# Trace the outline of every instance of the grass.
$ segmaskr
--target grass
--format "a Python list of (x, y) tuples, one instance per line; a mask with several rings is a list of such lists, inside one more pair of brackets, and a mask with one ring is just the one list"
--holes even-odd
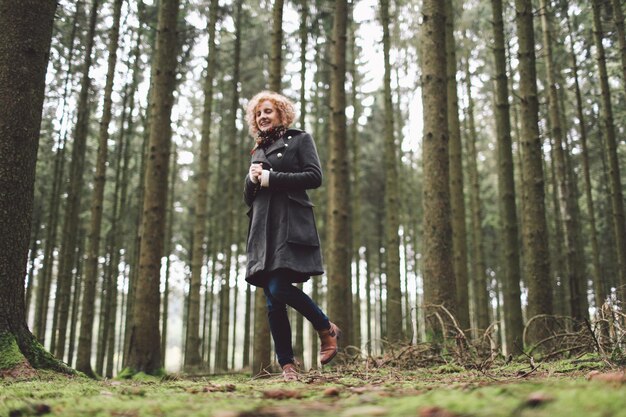
[(267, 379), (254, 379), (242, 374), (194, 378), (171, 376), (161, 379), (95, 381), (77, 376), (71, 377), (45, 372), (30, 380), (0, 380), (0, 416), (21, 416), (44, 415), (69, 417), (98, 416), (138, 417), (147, 416), (281, 417), (314, 416), (326, 417), (387, 416), (452, 417), (460, 416), (589, 417), (626, 416), (626, 383), (623, 378), (614, 378), (609, 381), (586, 378), (590, 371), (605, 373), (616, 372), (596, 358), (591, 358), (540, 364), (538, 369), (529, 373), (530, 365), (522, 363), (495, 366), (484, 372), (451, 366), (445, 367), (411, 369), (383, 368), (369, 369), (353, 367), (305, 373), (303, 382), (283, 383), (278, 375)]

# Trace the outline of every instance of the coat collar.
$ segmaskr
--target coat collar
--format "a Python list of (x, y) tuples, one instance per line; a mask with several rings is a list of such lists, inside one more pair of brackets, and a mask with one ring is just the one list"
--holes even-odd
[(265, 155), (268, 156), (273, 153), (279, 150), (284, 148), (285, 142), (285, 141), (284, 137), (282, 137), (278, 139), (268, 147), (265, 151)]

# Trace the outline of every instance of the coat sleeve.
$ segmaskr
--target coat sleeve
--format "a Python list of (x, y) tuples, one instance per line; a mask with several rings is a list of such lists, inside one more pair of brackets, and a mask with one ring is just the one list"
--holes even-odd
[(297, 172), (279, 172), (271, 171), (269, 179), (269, 189), (290, 191), (311, 189), (318, 188), (322, 183), (322, 172), (319, 158), (314, 141), (310, 134), (305, 133), (298, 144), (297, 153), (301, 166), (301, 171)]
[(253, 183), (249, 176), (250, 175), (246, 175), (244, 182), (244, 201), (248, 207), (252, 206), (253, 201), (260, 186), (260, 183)]

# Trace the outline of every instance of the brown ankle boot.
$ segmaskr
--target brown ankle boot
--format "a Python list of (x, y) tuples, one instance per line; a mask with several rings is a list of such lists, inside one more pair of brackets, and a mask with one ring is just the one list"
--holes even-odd
[(321, 343), (320, 350), (320, 361), (323, 366), (328, 363), (336, 356), (338, 349), (338, 340), (340, 336), (341, 331), (334, 323), (330, 322), (330, 328), (325, 330), (319, 330), (318, 332), (320, 339)]
[(289, 382), (298, 381), (299, 379), (299, 374), (296, 367), (294, 363), (289, 363), (285, 364), (282, 368), (283, 372), (282, 374), (284, 382)]

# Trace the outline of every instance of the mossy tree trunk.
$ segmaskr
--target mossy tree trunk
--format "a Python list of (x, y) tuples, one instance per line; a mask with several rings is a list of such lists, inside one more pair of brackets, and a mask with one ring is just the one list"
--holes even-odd
[(131, 371), (155, 374), (161, 372), (161, 360), (159, 326), (160, 295), (159, 291), (161, 259), (163, 252), (169, 161), (171, 137), (171, 112), (173, 104), (173, 93), (176, 82), (177, 52), (177, 23), (179, 0), (162, 0), (159, 6), (159, 18), (154, 65), (151, 82), (153, 86), (150, 102), (150, 152), (146, 167), (143, 207), (142, 236), (140, 248), (139, 271), (134, 299), (127, 366)]
[(422, 65), (421, 83), (422, 87), (424, 133), (423, 140), (423, 226), (423, 260), (424, 301), (427, 317), (427, 334), (430, 339), (437, 339), (443, 330), (439, 326), (431, 308), (435, 305), (442, 305), (452, 313), (456, 314), (456, 285), (454, 273), (454, 267), (450, 200), (447, 97), (442, 91), (446, 91), (447, 79), (445, 25), (446, 20), (445, 3), (438, 0), (424, 0), (422, 9), (423, 19), (421, 31), (420, 53)]
[(72, 372), (70, 368), (58, 361), (42, 347), (27, 327), (25, 318), (24, 287), (33, 206), (35, 171), (45, 86), (45, 77), (49, 55), (56, 1), (40, 1), (24, 0), (18, 8), (12, 2), (1, 0), (0, 8), (0, 213), (0, 287), (0, 375), (29, 374), (32, 368), (46, 368), (64, 372)]

